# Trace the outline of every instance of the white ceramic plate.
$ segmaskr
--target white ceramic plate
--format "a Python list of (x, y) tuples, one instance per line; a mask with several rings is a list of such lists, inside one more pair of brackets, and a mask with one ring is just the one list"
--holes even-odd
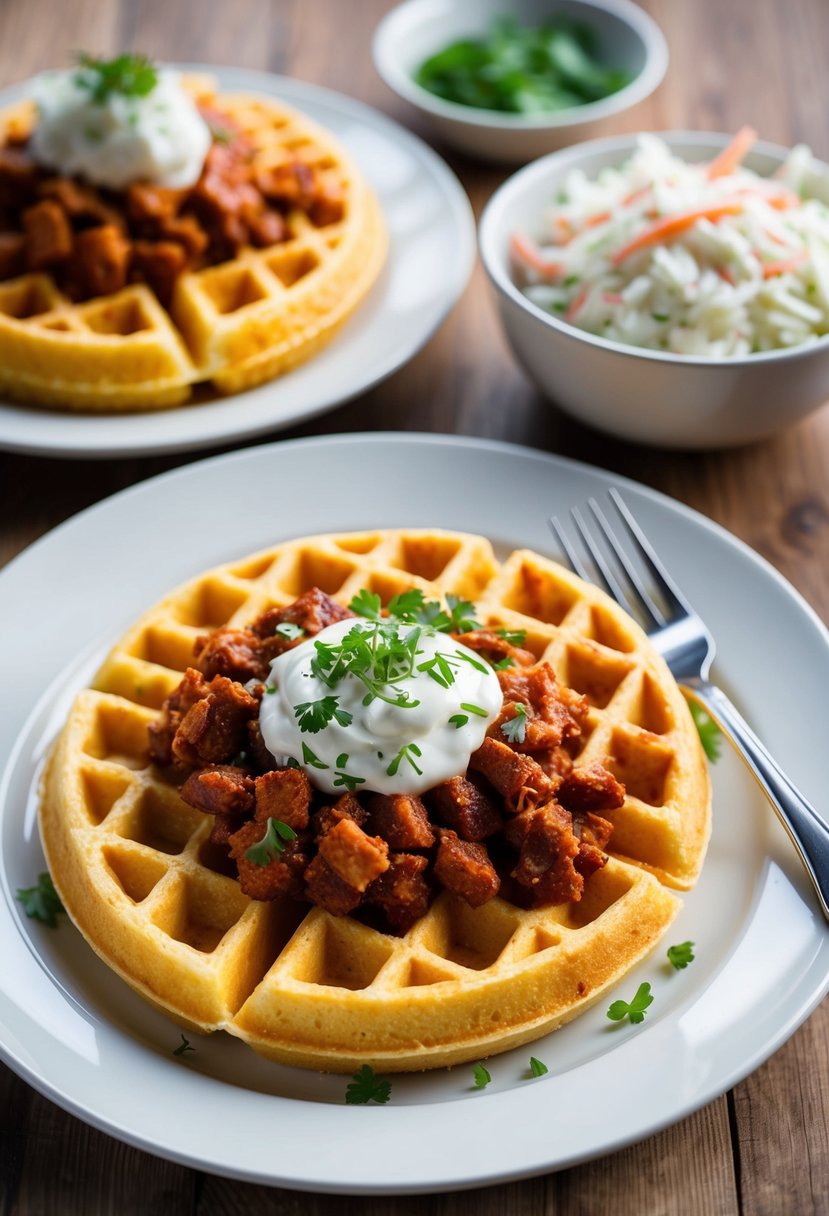
[[(360, 102), (309, 83), (255, 71), (199, 65), (180, 65), (182, 70), (212, 74), (222, 90), (275, 95), (331, 131), (351, 153), (378, 195), (389, 231), (390, 247), (386, 266), (368, 297), (332, 343), (306, 364), (264, 386), (206, 403), (122, 416), (68, 414), (0, 402), (0, 449), (60, 457), (92, 458), (194, 450), (268, 433), (320, 414), (368, 390), (410, 360), (435, 332), (466, 287), (475, 256), (475, 223), (466, 194), (447, 166), (430, 148), (399, 125)], [(25, 85), (0, 92), (0, 108), (25, 96)]]
[[(612, 1024), (598, 1006), (553, 1036), (491, 1060), (492, 1085), (476, 1092), (470, 1066), (396, 1079), (388, 1106), (346, 1107), (345, 1079), (269, 1064), (226, 1035), (196, 1041), (196, 1053), (173, 1057), (180, 1033), (107, 970), (66, 922), (56, 931), (26, 920), (12, 895), (43, 869), (32, 793), (39, 763), (72, 694), (130, 622), (175, 585), (205, 568), (302, 532), (435, 524), (487, 534), (501, 548), (524, 545), (551, 552), (545, 517), (608, 487), (609, 474), (532, 451), (484, 441), (410, 435), (350, 435), (269, 445), (198, 463), (139, 485), (81, 514), (38, 542), (0, 574), (0, 622), (7, 693), (0, 708), (0, 884), (0, 1052), (14, 1069), (60, 1105), (119, 1138), (176, 1161), (244, 1179), (309, 1190), (403, 1193), (471, 1186), (560, 1168), (647, 1136), (712, 1099), (753, 1069), (791, 1034), (828, 989), (829, 935), (787, 839), (738, 760), (727, 752), (715, 767), (715, 827), (705, 870), (667, 941), (694, 940), (697, 959), (686, 971), (672, 972), (661, 952), (630, 975), (618, 995), (630, 998), (642, 980), (651, 981), (655, 1000), (643, 1025)], [(807, 605), (759, 557), (699, 515), (634, 483), (622, 483), (630, 505), (719, 639), (718, 675), (816, 806), (824, 790), (818, 726), (829, 678), (829, 636)], [(527, 1080), (530, 1052), (548, 1065), (549, 1076)]]

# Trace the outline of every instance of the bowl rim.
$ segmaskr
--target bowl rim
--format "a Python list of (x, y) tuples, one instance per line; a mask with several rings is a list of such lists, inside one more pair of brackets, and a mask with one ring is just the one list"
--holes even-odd
[[(487, 277), (497, 293), (508, 299), (535, 320), (563, 336), (614, 354), (647, 361), (715, 369), (728, 369), (807, 357), (829, 346), (829, 333), (795, 346), (737, 356), (720, 357), (678, 354), (629, 345), (590, 333), (547, 312), (528, 298), (513, 281), (505, 261), (496, 252), (497, 235), (504, 214), (515, 197), (549, 173), (554, 161), (556, 167), (569, 161), (568, 168), (578, 168), (584, 157), (594, 154), (615, 154), (617, 163), (634, 150), (641, 135), (652, 135), (664, 141), (675, 152), (687, 145), (710, 143), (713, 152), (725, 147), (734, 136), (720, 132), (668, 129), (645, 132), (637, 132), (586, 141), (557, 150), (530, 163), (509, 176), (494, 192), (485, 205), (478, 224), (479, 254)], [(745, 159), (749, 166), (753, 155), (770, 157), (782, 163), (792, 149), (768, 141), (758, 140)], [(829, 178), (829, 165), (813, 156), (812, 164), (816, 172)]]
[(399, 26), (416, 10), (445, 4), (447, 0), (403, 0), (380, 20), (373, 35), (372, 50), (375, 68), (388, 87), (417, 108), (441, 119), (450, 120), (468, 127), (511, 132), (539, 132), (577, 126), (615, 115), (633, 106), (654, 92), (666, 74), (669, 60), (668, 44), (661, 29), (652, 17), (631, 0), (571, 0), (587, 8), (599, 9), (617, 18), (637, 35), (644, 49), (645, 61), (641, 71), (627, 84), (604, 98), (562, 110), (533, 115), (507, 114), (498, 111), (481, 109), (445, 100), (423, 88), (400, 65), (397, 53)]

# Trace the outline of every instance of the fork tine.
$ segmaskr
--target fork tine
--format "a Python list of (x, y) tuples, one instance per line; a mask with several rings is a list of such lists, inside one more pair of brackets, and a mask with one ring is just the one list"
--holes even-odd
[(643, 561), (654, 579), (672, 612), (690, 612), (689, 606), (670, 578), (640, 527), (616, 487), (611, 487), (608, 493), (615, 506), (633, 541), (637, 546)]
[(616, 577), (615, 573), (605, 558), (601, 550), (597, 545), (578, 508), (572, 508), (570, 513), (574, 524), (583, 544), (589, 553), (595, 565), (599, 578), (605, 589), (619, 604), (630, 609), (630, 598), (627, 591)]
[[(631, 561), (596, 500), (592, 498), (587, 501), (594, 517), (603, 534), (608, 545), (626, 576), (642, 608), (651, 618), (651, 624), (655, 627), (662, 627), (668, 622), (661, 608), (648, 591), (635, 566)], [(612, 488), (608, 493), (612, 496), (614, 492)]]
[(590, 573), (575, 550), (571, 545), (557, 517), (553, 516), (548, 519), (548, 524), (555, 537), (573, 572), (586, 581), (592, 581)]

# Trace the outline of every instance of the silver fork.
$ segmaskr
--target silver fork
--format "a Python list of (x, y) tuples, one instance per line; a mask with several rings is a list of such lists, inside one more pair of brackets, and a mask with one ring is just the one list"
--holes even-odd
[[(586, 581), (599, 583), (629, 613), (640, 622), (689, 699), (698, 703), (719, 725), (742, 755), (785, 827), (814, 886), (824, 916), (829, 920), (829, 826), (787, 777), (723, 691), (708, 679), (716, 644), (706, 626), (673, 583), (618, 491), (612, 487), (608, 493), (624, 529), (626, 544), (621, 543), (596, 499), (588, 499), (591, 522), (576, 507), (570, 511), (573, 527), (596, 569), (593, 573), (582, 560), (556, 516), (548, 521), (570, 568)], [(638, 563), (646, 570), (662, 602), (655, 600), (636, 563), (627, 555), (629, 547), (636, 553)]]

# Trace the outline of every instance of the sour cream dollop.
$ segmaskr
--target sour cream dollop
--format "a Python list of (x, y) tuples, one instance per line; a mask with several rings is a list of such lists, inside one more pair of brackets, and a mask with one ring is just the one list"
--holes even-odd
[[(390, 697), (405, 693), (407, 705), (390, 704), (377, 696), (366, 705), (366, 684), (350, 672), (332, 687), (311, 670), (318, 644), (336, 647), (357, 626), (369, 640), (377, 624), (355, 617), (333, 624), (273, 661), (269, 682), (260, 707), (260, 729), (267, 749), (282, 763), (289, 757), (301, 765), (316, 788), (338, 795), (348, 790), (417, 794), (466, 771), (471, 754), (481, 746), (488, 727), (502, 709), (503, 695), (496, 673), (479, 655), (444, 633), (405, 624), (394, 626), (400, 641), (418, 638), (412, 673), (385, 690)], [(309, 712), (297, 709), (335, 697), (337, 712), (317, 731), (308, 730)], [(430, 675), (428, 666), (434, 659), (433, 671), (449, 668), (452, 678), (446, 687)]]
[(42, 74), (36, 79), (34, 89), (38, 118), (29, 146), (35, 161), (66, 176), (82, 176), (96, 185), (119, 190), (138, 180), (172, 188), (185, 188), (196, 184), (213, 137), (193, 100), (182, 87), (177, 73), (158, 68), (156, 85), (144, 96), (130, 96), (113, 91), (100, 101), (94, 101), (91, 89), (82, 83), (84, 68)]

